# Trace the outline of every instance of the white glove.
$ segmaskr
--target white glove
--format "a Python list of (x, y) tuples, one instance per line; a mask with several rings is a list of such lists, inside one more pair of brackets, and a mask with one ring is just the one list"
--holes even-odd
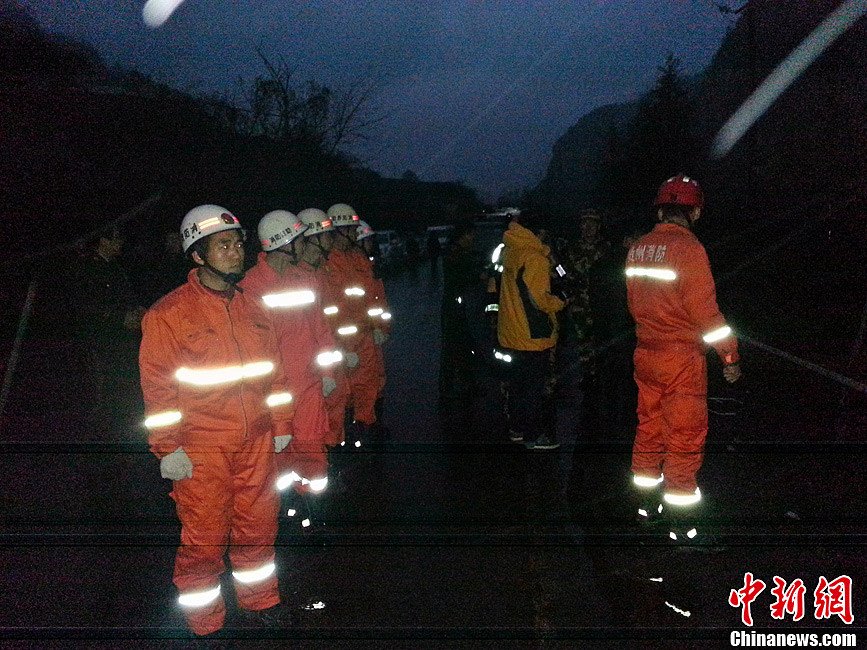
[(283, 435), (273, 437), (275, 453), (280, 453), (288, 446), (291, 441), (293, 437), (292, 435)]
[(160, 471), (162, 478), (170, 479), (174, 481), (178, 481), (187, 478), (192, 478), (193, 472), (193, 466), (192, 462), (181, 446), (173, 452), (163, 457), (160, 462)]
[(379, 329), (373, 329), (373, 338), (374, 342), (377, 346), (381, 346), (388, 338), (384, 332)]
[(343, 355), (346, 362), (346, 366), (351, 369), (356, 368), (359, 364), (359, 357), (357, 353), (351, 352), (347, 352)]
[(335, 389), (337, 384), (333, 378), (329, 377), (322, 377), (322, 393), (324, 397), (328, 397)]

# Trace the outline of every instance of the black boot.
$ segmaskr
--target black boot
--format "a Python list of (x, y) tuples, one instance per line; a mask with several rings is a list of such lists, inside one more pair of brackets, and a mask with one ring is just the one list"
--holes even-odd
[(635, 521), (642, 525), (659, 523), (665, 509), (663, 505), (659, 489), (655, 488), (645, 488), (636, 491), (635, 508)]
[(328, 482), (328, 487), (326, 493), (329, 497), (345, 494), (348, 489), (346, 480), (345, 469), (347, 465), (347, 456), (346, 447), (336, 446), (329, 451)]
[(351, 455), (362, 447), (361, 430), (362, 424), (353, 419), (347, 421), (344, 427), (344, 441), (339, 444), (338, 453), (342, 455)]
[(374, 407), (376, 421), (370, 428), (371, 439), (375, 442), (382, 442), (390, 437), (390, 431), (385, 425), (383, 417), (384, 413), (384, 401), (381, 395), (376, 401)]
[(669, 505), (667, 511), (668, 533), (669, 539), (674, 545), (681, 546), (697, 543), (698, 532), (694, 506), (675, 506)]
[(668, 523), (668, 532), (669, 542), (680, 550), (707, 553), (719, 552), (725, 550), (717, 538), (709, 534), (706, 524), (701, 520), (699, 510), (694, 506), (679, 506), (666, 504), (666, 519)]
[(347, 446), (352, 451), (357, 451), (367, 446), (371, 441), (371, 425), (357, 421), (353, 421), (351, 427), (347, 429)]
[(252, 610), (238, 609), (238, 618), (244, 627), (265, 627), (275, 629), (284, 629), (292, 626), (296, 624), (297, 618), (294, 613), (286, 603), (281, 603), (272, 607), (262, 610)]

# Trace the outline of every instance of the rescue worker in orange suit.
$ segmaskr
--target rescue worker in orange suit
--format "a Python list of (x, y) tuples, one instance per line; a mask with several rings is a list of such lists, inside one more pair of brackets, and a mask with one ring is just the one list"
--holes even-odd
[[(392, 315), (389, 309), (384, 286), (376, 263), (378, 252), (374, 229), (362, 219), (356, 231), (356, 242), (371, 264), (372, 288), (372, 294), (371, 306), (367, 311), (372, 323), (376, 323), (387, 337), (390, 333), (390, 323)], [(383, 422), (384, 404), (383, 392), (386, 380), (385, 363), (382, 345), (376, 345), (375, 354), (377, 383), (380, 387), (375, 404), (375, 434), (380, 437), (387, 437), (388, 431)]]
[(358, 366), (360, 358), (346, 339), (357, 333), (357, 327), (343, 321), (345, 314), (342, 310), (331, 273), (327, 263), (331, 252), (334, 227), (331, 221), (323, 211), (315, 208), (306, 208), (297, 215), (300, 221), (307, 227), (303, 234), (305, 251), (309, 250), (310, 257), (318, 251), (317, 261), (311, 264), (311, 269), (318, 280), (323, 294), (323, 313), (334, 337), (335, 342), (343, 357), (343, 364), (334, 367), (334, 378), (337, 386), (325, 399), (329, 428), (326, 446), (332, 448), (345, 445), (345, 412), (350, 389), (346, 376), (348, 371)]
[(545, 245), (540, 237), (546, 237), (545, 220), (538, 212), (526, 211), (518, 220), (510, 223), (503, 239), (505, 245), (501, 259), (503, 268), (498, 313), (498, 338), (501, 349), (495, 352), (495, 358), (504, 364), (508, 379), (507, 406), (510, 440), (523, 443), (527, 436), (535, 437), (528, 445), (535, 450), (551, 450), (559, 447), (556, 437), (556, 418), (550, 383), (552, 354), (558, 338), (557, 314), (565, 305), (564, 301), (551, 293), (550, 279), (552, 268), (549, 247)]
[(690, 177), (678, 175), (662, 183), (654, 203), (660, 223), (631, 246), (626, 261), (628, 308), (636, 323), (635, 378), (638, 388), (638, 422), (632, 460), (633, 482), (639, 496), (638, 521), (649, 521), (666, 512), (670, 538), (678, 544), (699, 540), (695, 521), (702, 495), (696, 481), (708, 428), (705, 344), (712, 346), (722, 360), (724, 377), (730, 384), (740, 377), (737, 340), (718, 308), (714, 283), (705, 249), (690, 229), (700, 216), (705, 201), (699, 184)]
[(384, 376), (380, 376), (380, 363), (377, 357), (377, 348), (385, 342), (387, 336), (381, 325), (385, 307), (375, 298), (378, 288), (375, 284), (371, 263), (357, 245), (356, 234), (360, 219), (350, 205), (336, 204), (330, 207), (327, 216), (336, 228), (328, 260), (329, 274), (333, 296), (342, 315), (337, 322), (336, 334), (347, 348), (359, 355), (359, 362), (356, 368), (348, 369), (346, 374), (349, 391), (347, 406), (353, 406), (353, 446), (358, 447), (369, 434), (370, 427), (376, 422), (375, 404), (384, 386)]
[(328, 437), (328, 420), (324, 401), (336, 388), (333, 367), (342, 360), (322, 311), (322, 290), (314, 267), (321, 259), (321, 252), (313, 246), (306, 246), (302, 235), (308, 228), (293, 213), (283, 210), (276, 210), (264, 215), (258, 226), (258, 236), (263, 250), (255, 266), (249, 270), (240, 285), (250, 296), (258, 299), (271, 318), (275, 328), (282, 362), (289, 381), (289, 390), (294, 397), (295, 411), (292, 423), (292, 440), (286, 453), (277, 456), (278, 487), (281, 491), (293, 486), (298, 493), (321, 493), (328, 485), (328, 466), (326, 448)]
[(161, 477), (173, 480), (172, 495), (182, 527), (174, 574), (180, 605), (191, 630), (199, 636), (214, 633), (224, 626), (225, 606), (219, 579), (225, 568), (224, 557), (227, 547), (240, 613), (255, 623), (285, 624), (287, 611), (280, 607), (274, 549), (279, 501), (275, 486), (275, 453), (283, 452), (291, 439), (292, 400), (279, 359), (275, 333), (264, 311), (235, 285), (243, 276), (244, 250), (242, 226), (226, 208), (205, 204), (188, 212), (181, 223), (184, 250), (195, 264), (186, 283), (159, 300), (145, 315), (139, 360), (150, 447), (160, 460)]

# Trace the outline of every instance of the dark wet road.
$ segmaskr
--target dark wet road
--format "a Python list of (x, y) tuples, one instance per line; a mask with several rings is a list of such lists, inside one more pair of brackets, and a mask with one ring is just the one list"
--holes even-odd
[[(728, 646), (729, 632), (742, 628), (739, 610), (728, 605), (729, 590), (741, 588), (747, 570), (770, 585), (752, 607), (757, 626), (800, 632), (827, 625), (837, 632), (863, 630), (865, 563), (865, 493), (863, 413), (840, 414), (827, 407), (834, 393), (808, 376), (761, 357), (747, 361), (748, 379), (732, 394), (712, 380), (711, 395), (736, 397), (745, 403), (737, 415), (713, 417), (702, 482), (712, 529), (727, 546), (715, 554), (683, 553), (663, 546), (661, 535), (632, 528), (628, 503), (630, 431), (605, 438), (577, 428), (580, 394), (567, 390), (561, 400), (559, 425), (566, 444), (554, 453), (529, 452), (505, 439), (494, 380), (485, 380), (483, 394), (468, 402), (439, 404), (437, 389), (439, 288), (422, 271), (417, 278), (402, 276), (388, 283), (395, 323), (389, 346), (385, 420), (392, 437), (347, 458), (349, 491), (314, 504), (317, 525), (302, 531), (297, 518), (282, 523), (278, 558), (282, 592), (298, 613), (298, 625), (284, 630), (242, 628), (230, 617), (228, 636), (239, 640), (295, 638), (317, 643), (388, 641), (410, 647), (440, 639), (479, 645), (667, 647)], [(72, 638), (159, 646), (188, 643), (183, 622), (174, 605), (171, 569), (179, 528), (156, 461), (142, 444), (69, 441), (66, 410), (37, 420), (18, 397), (3, 424), (0, 464), (3, 530), (0, 543), (0, 637), (25, 643)], [(812, 615), (812, 592), (821, 574), (830, 579), (845, 574), (853, 578), (855, 621), (848, 631), (839, 619), (816, 621)], [(807, 584), (807, 617), (798, 623), (770, 619), (770, 586), (775, 575)]]

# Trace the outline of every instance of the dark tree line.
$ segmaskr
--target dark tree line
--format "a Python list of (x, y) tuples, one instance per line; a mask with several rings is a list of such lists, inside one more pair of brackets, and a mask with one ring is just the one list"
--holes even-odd
[(379, 83), (366, 79), (347, 89), (336, 90), (304, 77), (279, 59), (250, 52), (262, 62), (261, 75), (240, 84), (237, 97), (195, 97), (162, 85), (133, 70), (108, 68), (91, 48), (48, 34), (6, 0), (0, 10), (0, 52), (5, 63), (0, 70), (2, 130), (0, 165), (0, 210), (4, 223), (2, 238), (7, 246), (24, 251), (31, 246), (34, 223), (57, 238), (74, 238), (75, 234), (116, 217), (156, 192), (163, 197), (140, 226), (157, 237), (176, 224), (189, 207), (205, 202), (224, 203), (251, 227), (264, 212), (278, 207), (296, 210), (348, 200), (378, 228), (421, 229), (450, 213), (469, 214), (481, 209), (474, 191), (458, 183), (427, 183), (417, 179), (395, 181), (378, 175), (346, 152), (349, 147), (376, 135), (375, 127), (387, 116), (374, 104)]

